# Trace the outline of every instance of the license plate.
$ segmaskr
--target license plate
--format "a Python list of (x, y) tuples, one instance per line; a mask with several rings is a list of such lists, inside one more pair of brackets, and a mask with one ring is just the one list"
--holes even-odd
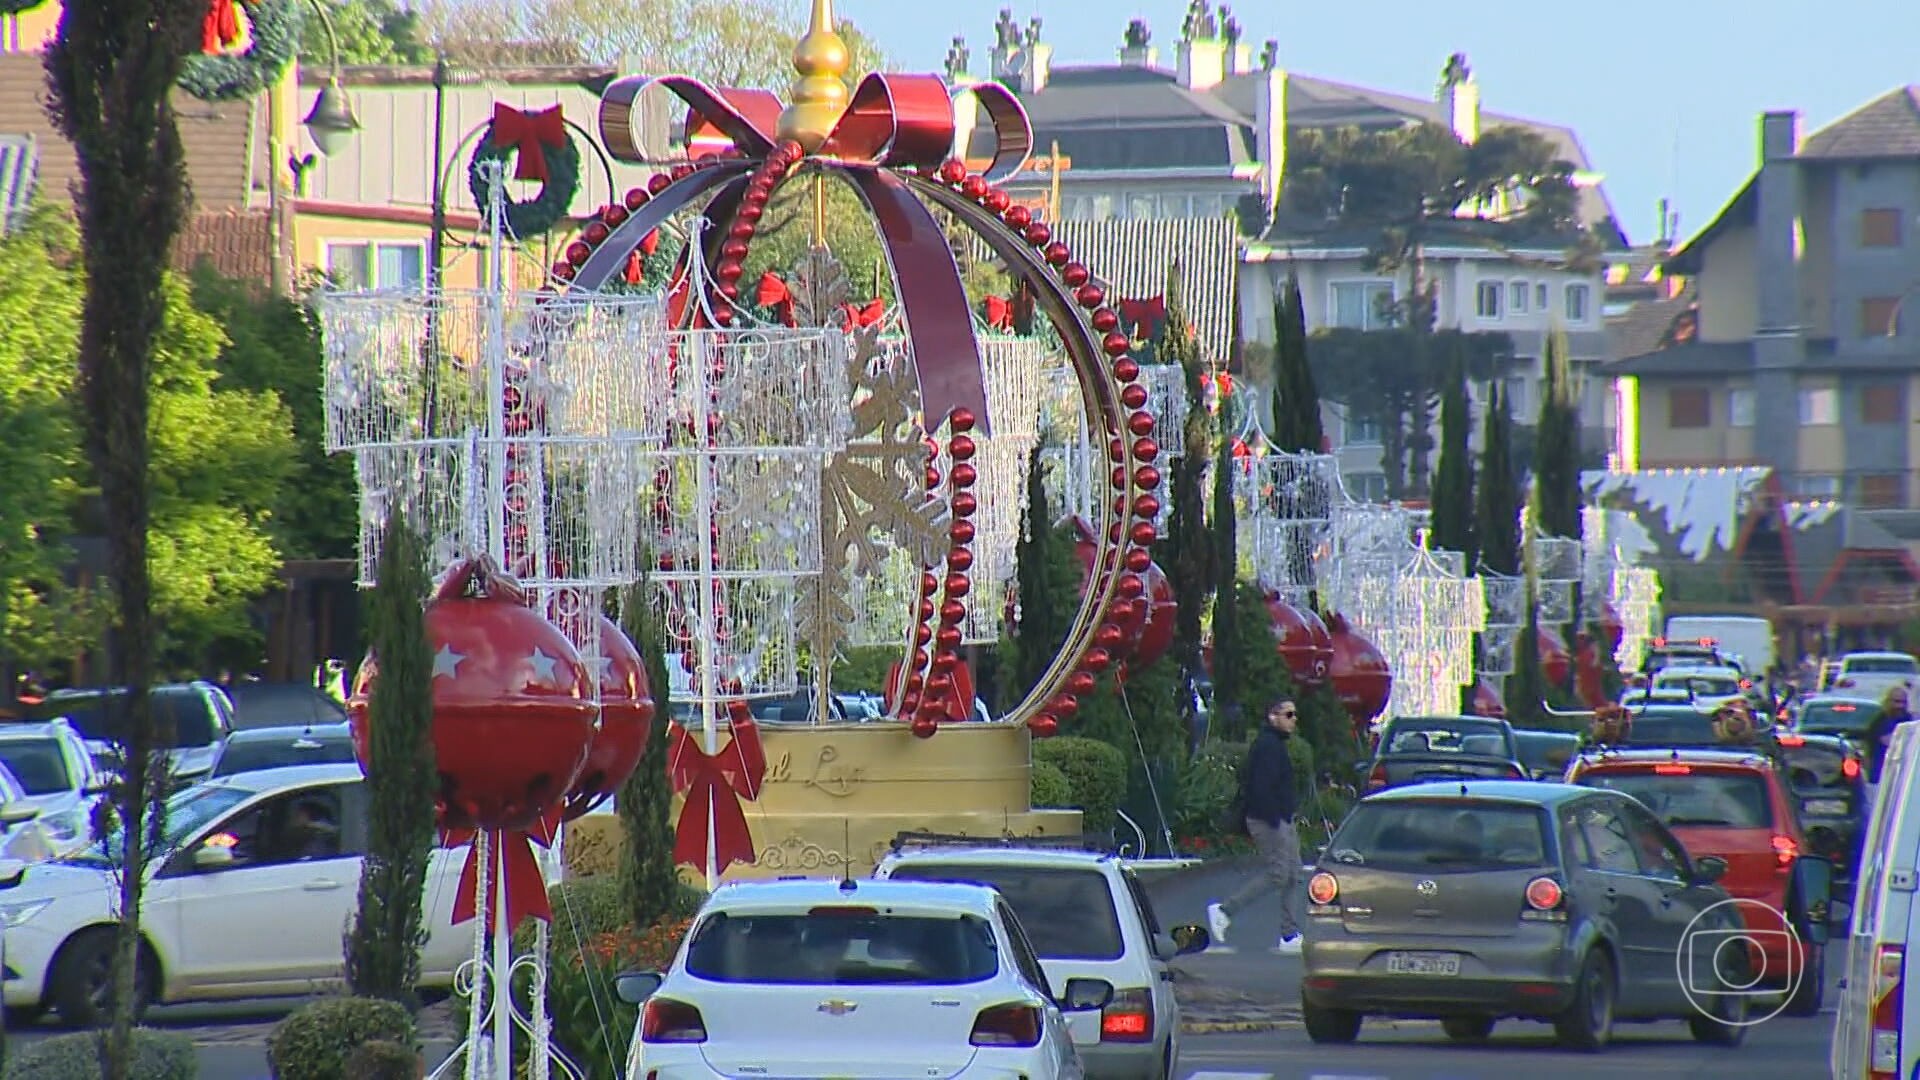
[(1809, 800), (1804, 803), (1804, 812), (1811, 816), (1834, 817), (1846, 816), (1848, 812), (1847, 802), (1843, 800)]
[(1390, 974), (1399, 974), (1429, 976), (1455, 976), (1459, 974), (1460, 960), (1459, 955), (1444, 953), (1394, 952), (1388, 954), (1387, 969)]

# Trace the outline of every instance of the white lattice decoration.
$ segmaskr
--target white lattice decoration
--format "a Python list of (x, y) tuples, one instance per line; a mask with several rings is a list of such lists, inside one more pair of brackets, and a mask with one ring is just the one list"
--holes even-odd
[(1154, 419), (1152, 437), (1159, 443), (1163, 457), (1176, 458), (1184, 454), (1184, 426), (1189, 405), (1185, 370), (1176, 364), (1146, 364), (1141, 366), (1139, 383), (1148, 391), (1148, 401), (1144, 407)]
[[(1045, 469), (1051, 517), (1056, 521), (1075, 516), (1093, 520), (1099, 515), (1098, 508), (1112, 496), (1107, 434), (1094, 437), (1086, 431), (1077, 378), (1070, 367), (1055, 365), (1043, 368), (1040, 416), (1041, 454)], [(1151, 437), (1159, 444), (1159, 466), (1169, 488), (1178, 460), (1184, 456), (1186, 404), (1185, 383), (1179, 366), (1150, 364), (1141, 366), (1140, 384), (1149, 390), (1145, 408), (1156, 421)], [(1164, 536), (1170, 524), (1173, 502), (1163, 489), (1155, 525)]]
[(1524, 626), (1489, 626), (1483, 630), (1479, 638), (1480, 648), (1477, 669), (1484, 675), (1504, 676), (1512, 673), (1515, 665), (1515, 654), (1520, 635), (1524, 633)]
[(1638, 670), (1646, 641), (1653, 636), (1658, 620), (1661, 587), (1658, 572), (1650, 568), (1622, 566), (1613, 571), (1609, 597), (1621, 624), (1621, 640), (1615, 651), (1616, 663), (1623, 674)]
[(1418, 536), (1388, 573), (1356, 584), (1353, 605), (1343, 611), (1377, 645), (1395, 676), (1388, 716), (1451, 715), (1458, 712), (1461, 689), (1474, 681), (1476, 670), (1474, 635), (1486, 627), (1486, 604), (1481, 583), (1460, 573), (1465, 560), (1458, 552), (1430, 551)]
[(1524, 577), (1483, 573), (1479, 579), (1482, 584), (1487, 611), (1486, 620), (1489, 628), (1507, 628), (1523, 626), (1526, 622), (1527, 610), (1526, 581)]
[(990, 643), (1000, 640), (1008, 586), (1016, 571), (1016, 549), (1022, 533), (1029, 462), (1038, 442), (1043, 408), (1049, 396), (1046, 344), (1039, 338), (982, 333), (979, 351), (985, 373), (992, 434), (975, 436), (978, 449), (974, 464), (977, 470), (974, 557), (967, 618), (961, 627), (965, 643)]
[(1333, 455), (1284, 453), (1266, 450), (1235, 460), (1235, 502), (1239, 517), (1239, 543), (1259, 583), (1293, 601), (1304, 600), (1306, 591), (1320, 587), (1320, 572), (1327, 561), (1322, 552), (1330, 545), (1340, 489), (1339, 463)]
[(1349, 503), (1335, 507), (1328, 543), (1316, 550), (1317, 576), (1325, 602), (1334, 610), (1348, 612), (1351, 607), (1368, 602), (1358, 594), (1389, 578), (1407, 561), (1415, 527), (1415, 516), (1405, 508), (1391, 504)]

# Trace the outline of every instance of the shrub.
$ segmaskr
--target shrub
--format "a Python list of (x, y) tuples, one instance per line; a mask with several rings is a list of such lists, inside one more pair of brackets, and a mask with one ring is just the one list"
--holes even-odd
[(1055, 765), (1043, 760), (1037, 760), (1032, 764), (1030, 806), (1034, 808), (1070, 808), (1073, 801), (1072, 788), (1064, 772)]
[(374, 1040), (360, 1044), (348, 1057), (345, 1068), (346, 1075), (356, 1080), (417, 1080), (422, 1065), (421, 1052), (406, 1044), (383, 1040)]
[[(81, 1031), (55, 1036), (13, 1053), (5, 1071), (6, 1080), (97, 1080), (101, 1075), (98, 1040), (104, 1033)], [(130, 1080), (194, 1080), (198, 1075), (197, 1055), (190, 1037), (182, 1033), (141, 1028), (133, 1032), (133, 1061), (129, 1073)]]
[[(548, 971), (547, 1001), (554, 1042), (589, 1080), (622, 1080), (628, 1048), (638, 1017), (636, 1008), (619, 1000), (613, 991), (613, 978), (627, 971), (661, 971), (670, 965), (690, 925), (690, 919), (674, 915), (638, 934), (628, 927), (601, 933), (577, 945), (555, 942)], [(518, 997), (525, 1002), (531, 988), (524, 985), (517, 988)]]
[(1170, 811), (1175, 835), (1218, 840), (1222, 816), (1230, 802), (1237, 796), (1240, 782), (1239, 774), (1247, 752), (1245, 745), (1219, 740), (1209, 740), (1191, 757), (1183, 763), (1176, 782)]
[(275, 1080), (350, 1080), (345, 1067), (348, 1056), (361, 1044), (371, 1041), (389, 1041), (412, 1045), (416, 1035), (413, 1019), (402, 1006), (385, 1000), (344, 996), (320, 999), (298, 1009), (276, 1025), (268, 1041), (268, 1060)]
[(1119, 749), (1095, 739), (1072, 737), (1057, 737), (1033, 743), (1033, 760), (1053, 765), (1064, 774), (1073, 802), (1083, 811), (1083, 827), (1090, 832), (1105, 832), (1113, 829), (1117, 820), (1116, 811), (1127, 790), (1126, 759)]

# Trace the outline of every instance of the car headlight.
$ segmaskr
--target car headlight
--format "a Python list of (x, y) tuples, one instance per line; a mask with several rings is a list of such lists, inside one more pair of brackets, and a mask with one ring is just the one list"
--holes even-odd
[(41, 898), (10, 903), (0, 903), (0, 926), (15, 926), (23, 924), (53, 904), (53, 898)]

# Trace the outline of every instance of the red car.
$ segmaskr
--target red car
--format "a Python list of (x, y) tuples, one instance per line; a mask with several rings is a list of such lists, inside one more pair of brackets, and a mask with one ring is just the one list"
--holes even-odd
[[(1828, 865), (1816, 855), (1807, 855), (1808, 867), (1799, 866), (1807, 848), (1791, 792), (1773, 758), (1756, 750), (1730, 749), (1593, 750), (1578, 757), (1567, 775), (1570, 783), (1614, 790), (1636, 798), (1664, 821), (1693, 857), (1718, 856), (1729, 866), (1719, 883), (1734, 899), (1759, 902), (1739, 907), (1758, 947), (1750, 951), (1761, 976), (1757, 987), (1796, 991), (1784, 1010), (1791, 1016), (1811, 1016), (1819, 1013), (1824, 985), (1824, 950)], [(1771, 911), (1784, 914), (1795, 923), (1790, 929)], [(1795, 988), (1793, 972), (1802, 973)], [(1804, 895), (1818, 891), (1811, 903)]]

